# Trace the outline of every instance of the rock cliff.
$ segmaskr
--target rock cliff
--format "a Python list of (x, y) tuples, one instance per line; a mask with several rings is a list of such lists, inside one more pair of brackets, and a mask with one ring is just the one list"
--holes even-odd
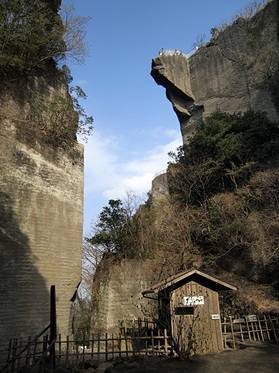
[(142, 292), (153, 284), (156, 276), (153, 270), (153, 263), (149, 260), (141, 261), (130, 259), (126, 259), (119, 261), (112, 258), (105, 258), (99, 267), (94, 278), (93, 291), (93, 297), (94, 308), (91, 321), (91, 325), (94, 333), (105, 332), (119, 332), (120, 322), (124, 320), (133, 320), (147, 316), (151, 308), (156, 306), (155, 302), (143, 297)]
[[(279, 48), (278, 37), (279, 1), (275, 0), (267, 4), (265, 8), (249, 20), (239, 19), (189, 58), (185, 58), (182, 54), (166, 55), (162, 54), (153, 60), (151, 74), (157, 83), (165, 87), (167, 98), (171, 101), (180, 123), (184, 143), (202, 120), (216, 110), (231, 113), (250, 110), (267, 112), (270, 119), (279, 121), (278, 85), (279, 81)], [(125, 259), (120, 262), (103, 260), (94, 282), (94, 300), (97, 308), (92, 319), (93, 332), (100, 330), (112, 331), (117, 329), (120, 320), (145, 316), (142, 309), (150, 310), (150, 304), (144, 303), (140, 295), (142, 290), (165, 278), (176, 273), (181, 267), (182, 261), (187, 265), (196, 265), (194, 254), (183, 254), (181, 258), (173, 254), (177, 249), (176, 240), (173, 252), (164, 254), (165, 247), (153, 260)], [(229, 273), (218, 267), (220, 278), (228, 279), (241, 290), (231, 304), (237, 303), (242, 312), (248, 313), (260, 310), (278, 312), (279, 307), (278, 300), (273, 298), (273, 290), (266, 285), (254, 284), (243, 277), (233, 274), (242, 272), (242, 276), (247, 275), (250, 263), (242, 259), (238, 260), (232, 259), (233, 265), (241, 267)], [(167, 178), (165, 173), (156, 177), (152, 184), (152, 202), (154, 206), (168, 195)], [(187, 231), (187, 225), (180, 225), (181, 234)], [(158, 203), (161, 214), (166, 213)], [(171, 225), (167, 215), (165, 224)], [(156, 225), (164, 223), (164, 217), (159, 224), (156, 219)], [(236, 310), (226, 309), (228, 313)], [(177, 244), (181, 246), (181, 241)]]
[(180, 122), (184, 143), (200, 121), (213, 112), (218, 110), (230, 113), (243, 112), (250, 110), (267, 112), (270, 119), (279, 121), (279, 102), (277, 89), (279, 80), (279, 5), (278, 0), (274, 0), (266, 5), (266, 7), (252, 18), (247, 20), (240, 18), (216, 37), (211, 40), (206, 46), (199, 48), (197, 52), (188, 58), (181, 55), (166, 55), (162, 54), (153, 60), (151, 74), (157, 83), (165, 87), (167, 97), (171, 102)]
[[(51, 285), (56, 285), (58, 332), (64, 335), (71, 333), (71, 323), (72, 301), (81, 277), (83, 214), (83, 146), (77, 143), (70, 146), (53, 145), (46, 135), (46, 129), (33, 120), (34, 110), (31, 105), (36, 100), (44, 102), (55, 93), (64, 98), (67, 94), (67, 86), (54, 71), (30, 78), (9, 79), (0, 96), (0, 203), (1, 207), (0, 228), (0, 305), (0, 345), (7, 344), (10, 338), (30, 335), (35, 336), (49, 324), (49, 293)], [(46, 109), (41, 115), (50, 116)]]

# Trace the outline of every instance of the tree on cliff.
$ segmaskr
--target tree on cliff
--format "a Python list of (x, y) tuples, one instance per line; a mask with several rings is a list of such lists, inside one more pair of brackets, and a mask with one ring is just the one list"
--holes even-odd
[[(148, 209), (142, 202), (141, 198), (129, 192), (123, 200), (118, 199), (114, 200), (113, 199), (109, 200), (108, 206), (103, 207), (103, 211), (99, 214), (98, 219), (92, 226), (92, 235), (85, 236), (84, 252), (85, 260), (91, 262), (94, 268), (94, 273), (96, 264), (103, 255), (105, 253), (115, 253), (122, 257), (134, 257), (144, 251), (143, 246), (146, 246), (145, 241), (141, 234), (144, 228), (143, 228), (142, 224), (149, 224), (149, 218), (147, 218), (145, 213)], [(135, 245), (135, 238), (140, 243), (139, 245)]]
[(210, 197), (221, 192), (234, 190), (245, 183), (254, 172), (264, 169), (268, 164), (278, 162), (279, 142), (279, 131), (278, 124), (270, 121), (264, 113), (255, 113), (250, 111), (243, 114), (229, 114), (218, 112), (214, 113), (198, 126), (195, 134), (184, 147), (180, 147), (177, 154), (171, 154), (175, 161), (169, 164), (168, 174), (171, 193), (175, 195), (185, 203), (200, 206)]
[(83, 26), (91, 17), (72, 17), (73, 7), (64, 7), (60, 16), (59, 12), (61, 4), (61, 0), (2, 0), (0, 4), (0, 65), (2, 68), (15, 68), (26, 71), (31, 70), (46, 61), (53, 60), (58, 61), (67, 57), (77, 62), (82, 62), (87, 52), (87, 48), (84, 42), (84, 31)]
[(123, 247), (128, 239), (127, 232), (128, 234), (127, 228), (129, 223), (130, 217), (128, 210), (123, 207), (123, 202), (119, 199), (114, 200), (110, 199), (108, 205), (108, 206), (103, 207), (103, 211), (99, 215), (98, 221), (94, 227), (94, 234), (91, 238), (87, 238), (86, 241), (93, 245), (101, 246), (103, 252), (119, 252)]

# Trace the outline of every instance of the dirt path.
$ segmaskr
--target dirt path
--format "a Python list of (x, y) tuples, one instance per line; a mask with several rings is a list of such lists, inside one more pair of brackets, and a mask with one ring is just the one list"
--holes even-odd
[[(121, 363), (112, 367), (107, 366), (106, 373), (120, 372), (143, 373), (230, 373), (279, 373), (279, 346), (271, 344), (263, 343), (252, 343), (244, 349), (223, 351), (222, 353), (202, 356), (195, 356), (183, 362), (173, 358), (146, 358), (140, 361), (133, 361)], [(100, 366), (95, 373), (104, 371)]]

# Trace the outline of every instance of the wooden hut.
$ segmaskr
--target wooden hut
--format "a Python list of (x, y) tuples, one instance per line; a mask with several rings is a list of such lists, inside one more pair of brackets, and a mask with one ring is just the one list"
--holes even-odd
[(190, 353), (202, 354), (221, 351), (223, 350), (223, 346), (220, 315), (219, 300), (218, 291), (225, 290), (236, 290), (236, 287), (194, 268), (175, 275), (143, 292), (144, 297), (154, 294), (158, 294), (159, 308), (159, 319), (164, 326), (168, 327), (171, 333), (173, 341), (179, 351)]

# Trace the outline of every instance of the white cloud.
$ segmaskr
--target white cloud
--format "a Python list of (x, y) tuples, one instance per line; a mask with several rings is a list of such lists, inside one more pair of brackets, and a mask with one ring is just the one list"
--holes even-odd
[(125, 197), (127, 192), (131, 191), (132, 192), (139, 196), (143, 196), (142, 195), (147, 193), (151, 188), (151, 184), (154, 177), (154, 173), (148, 173), (138, 176), (133, 176), (126, 178), (122, 179), (119, 183), (112, 188), (105, 191), (104, 194), (108, 199), (112, 199), (119, 198), (121, 199)]
[[(100, 206), (106, 206), (108, 199), (124, 198), (128, 190), (140, 196), (147, 193), (151, 188), (152, 181), (156, 174), (167, 168), (168, 152), (173, 151), (181, 144), (181, 135), (179, 131), (169, 131), (163, 135), (169, 139), (168, 142), (153, 149), (149, 150), (144, 149), (143, 143), (142, 157), (133, 159), (133, 146), (125, 151), (126, 158), (120, 158), (119, 151), (121, 147), (120, 140), (112, 136), (106, 136), (95, 130), (93, 135), (85, 146), (85, 210), (90, 208), (91, 217), (101, 212)], [(94, 212), (95, 207), (99, 210)]]
[[(147, 191), (151, 188), (151, 182), (155, 174), (167, 168), (167, 163), (169, 159), (168, 152), (177, 148), (181, 143), (181, 134), (177, 131), (170, 131), (169, 136), (171, 141), (167, 143), (150, 150), (142, 152), (142, 158), (137, 158), (130, 161), (128, 157), (125, 159), (121, 159), (117, 156), (119, 145), (116, 139), (112, 137), (111, 138), (105, 137), (100, 133), (95, 131), (93, 136), (85, 146), (85, 194), (102, 191), (103, 195), (110, 196), (118, 193), (122, 195), (128, 190), (132, 190), (137, 193), (141, 193)], [(129, 151), (127, 148), (127, 156)]]

